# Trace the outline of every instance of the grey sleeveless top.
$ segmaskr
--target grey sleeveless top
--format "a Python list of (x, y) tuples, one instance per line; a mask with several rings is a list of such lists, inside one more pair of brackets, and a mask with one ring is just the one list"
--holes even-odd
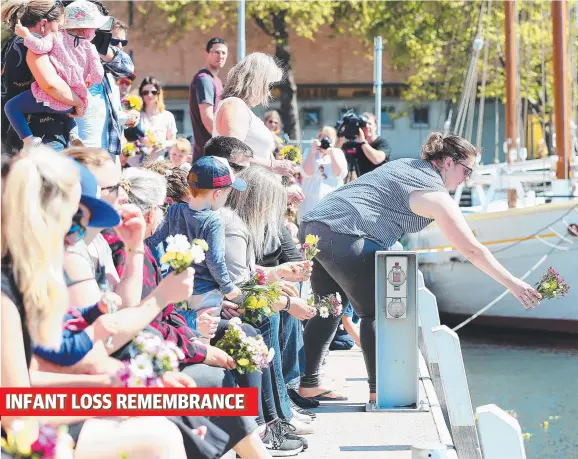
[(390, 247), (405, 234), (419, 232), (430, 224), (433, 220), (417, 215), (410, 210), (409, 197), (413, 191), (440, 191), (447, 192), (439, 171), (430, 163), (424, 160), (403, 158), (389, 162), (366, 174), (329, 194), (303, 217), (302, 222), (314, 221), (324, 223), (337, 233), (366, 238), (386, 247)]

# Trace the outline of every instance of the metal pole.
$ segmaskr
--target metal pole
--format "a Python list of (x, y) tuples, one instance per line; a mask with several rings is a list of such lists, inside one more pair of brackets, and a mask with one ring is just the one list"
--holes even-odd
[[(517, 67), (515, 17), (516, 11), (515, 4), (515, 0), (505, 0), (504, 4), (505, 14), (505, 48), (506, 64), (505, 68), (506, 76), (506, 162), (509, 163), (518, 159), (519, 151), (519, 146), (516, 141), (518, 136), (517, 117), (517, 103), (516, 73)], [(517, 198), (515, 189), (508, 189), (508, 208), (516, 207)], [(515, 158), (512, 158), (512, 150), (516, 151)]]
[(238, 51), (237, 56), (238, 62), (242, 60), (245, 56), (246, 52), (245, 27), (245, 0), (239, 0), (238, 9)]
[(383, 48), (382, 41), (382, 37), (380, 36), (374, 38), (374, 82), (375, 104), (376, 127), (377, 131), (377, 135), (381, 135), (382, 113), (382, 54)]

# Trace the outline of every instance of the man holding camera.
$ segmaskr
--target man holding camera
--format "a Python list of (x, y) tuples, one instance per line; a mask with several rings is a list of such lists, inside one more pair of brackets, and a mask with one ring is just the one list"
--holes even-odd
[(357, 143), (357, 150), (356, 154), (357, 164), (357, 176), (360, 176), (375, 169), (389, 160), (391, 152), (391, 149), (388, 141), (377, 134), (376, 116), (371, 113), (365, 113), (362, 115), (366, 120), (365, 127), (359, 129), (359, 133), (356, 137)]

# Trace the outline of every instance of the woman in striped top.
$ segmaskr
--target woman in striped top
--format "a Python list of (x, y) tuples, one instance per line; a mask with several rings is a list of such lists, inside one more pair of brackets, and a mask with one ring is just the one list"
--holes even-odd
[[(304, 216), (300, 230), (301, 241), (308, 234), (318, 235), (320, 253), (316, 256), (311, 281), (314, 294), (322, 296), (339, 291), (345, 303), (350, 300), (361, 321), (361, 343), (369, 377), (370, 401), (375, 401), (375, 252), (390, 248), (406, 233), (416, 233), (435, 221), (451, 244), (478, 268), (504, 286), (526, 307), (533, 307), (538, 304), (540, 296), (530, 285), (515, 277), (500, 264), (486, 247), (476, 240), (457, 204), (447, 191), (454, 189), (472, 174), (477, 152), (474, 146), (459, 136), (443, 136), (439, 133), (431, 133), (423, 146), (420, 159), (400, 159), (386, 164), (329, 194)], [(334, 334), (340, 317), (323, 319), (317, 315), (308, 322), (304, 334), (306, 365), (299, 392), (304, 397), (320, 400), (345, 400), (340, 394), (320, 386), (319, 371), (321, 360)]]

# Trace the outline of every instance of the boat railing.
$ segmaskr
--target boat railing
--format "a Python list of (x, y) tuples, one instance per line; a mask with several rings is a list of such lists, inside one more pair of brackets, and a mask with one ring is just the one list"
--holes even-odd
[[(522, 433), (519, 423), (514, 417), (493, 404), (481, 406), (473, 411), (459, 337), (455, 332), (440, 323), (436, 297), (425, 286), (423, 274), (418, 272), (418, 307), (420, 323), (420, 348), (423, 360), (430, 377), (430, 382), (422, 378), (434, 418), (440, 418), (436, 423), (440, 440), (447, 445), (453, 445), (458, 458), (481, 459), (507, 458), (512, 459), (526, 459), (525, 450)], [(444, 430), (444, 426), (449, 426), (449, 432)]]

